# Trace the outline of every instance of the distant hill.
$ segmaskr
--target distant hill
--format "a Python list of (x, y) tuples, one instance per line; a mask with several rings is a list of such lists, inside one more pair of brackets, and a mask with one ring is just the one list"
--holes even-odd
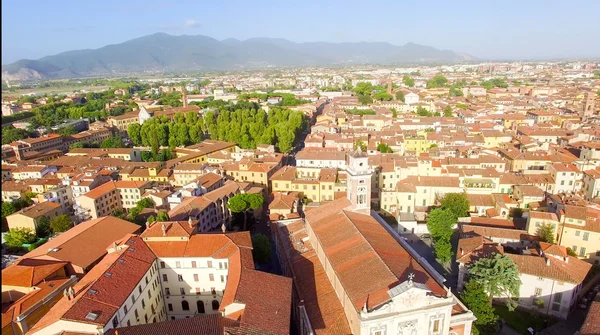
[(118, 44), (110, 45), (94, 50), (89, 49), (64, 52), (56, 55), (44, 57), (38, 60), (20, 60), (14, 63), (2, 66), (2, 78), (12, 80), (53, 79), (83, 76), (104, 75), (153, 71), (173, 71), (182, 72), (191, 71), (259, 68), (271, 66), (281, 67), (298, 66), (375, 63), (379, 64), (440, 62), (447, 63), (476, 60), (474, 57), (448, 50), (439, 50), (432, 47), (410, 43), (400, 46), (379, 42), (338, 43), (316, 42), (298, 43), (276, 38), (253, 38), (246, 40), (228, 39), (221, 41), (202, 35), (188, 35), (174, 36), (163, 33), (155, 33)]

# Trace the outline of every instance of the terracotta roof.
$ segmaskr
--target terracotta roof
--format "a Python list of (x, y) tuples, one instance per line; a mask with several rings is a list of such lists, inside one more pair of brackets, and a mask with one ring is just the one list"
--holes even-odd
[(388, 292), (389, 289), (406, 280), (406, 276), (411, 272), (415, 274), (414, 281), (426, 284), (434, 294), (445, 296), (447, 292), (385, 229), (373, 216), (343, 210), (350, 205), (349, 200), (342, 198), (320, 206), (318, 211), (311, 211), (306, 214), (306, 222), (312, 227), (313, 231), (356, 310), (360, 311), (366, 303), (368, 308), (372, 309), (384, 303), (390, 299)]
[[(564, 261), (553, 256), (545, 257), (541, 257), (538, 255), (527, 255), (505, 254), (509, 257), (517, 264), (520, 273), (528, 274), (533, 276), (553, 279), (559, 281), (579, 284), (584, 280), (592, 266), (592, 265), (575, 257), (567, 256), (568, 261)], [(546, 259), (550, 260), (550, 265), (547, 266)]]
[(284, 247), (294, 276), (294, 287), (303, 304), (313, 329), (317, 335), (350, 335), (351, 331), (342, 306), (324, 269), (310, 243), (301, 241), (307, 235), (301, 219), (285, 225), (277, 225), (277, 231), (281, 237), (280, 241)]
[(107, 253), (106, 249), (110, 244), (128, 234), (134, 233), (140, 229), (139, 225), (114, 217), (109, 216), (83, 222), (63, 233), (23, 256), (23, 258), (35, 258), (54, 259), (69, 262), (84, 269), (86, 269)]
[[(32, 328), (32, 332), (42, 330), (60, 320), (90, 323), (103, 326), (107, 324), (137, 286), (147, 272), (154, 264), (155, 256), (140, 237), (130, 235), (118, 243), (121, 248), (105, 257), (73, 287), (76, 296), (71, 301), (64, 297)], [(98, 319), (92, 320), (87, 319), (86, 315), (92, 311), (98, 315)]]
[(12, 214), (9, 216), (22, 215), (35, 219), (45, 215), (61, 207), (60, 205), (50, 201), (46, 201), (41, 203), (32, 205), (32, 206), (22, 209), (22, 210)]
[(198, 220), (192, 220), (191, 227), (189, 221), (172, 221), (160, 222), (156, 221), (147, 226), (145, 230), (141, 235), (142, 238), (167, 236), (168, 237), (188, 237), (192, 235), (198, 223)]
[(22, 258), (13, 264), (2, 270), (2, 285), (26, 287), (32, 287), (38, 284), (45, 279), (65, 266), (68, 262), (60, 261), (30, 259), (26, 259)]
[(539, 237), (534, 235), (529, 235), (526, 230), (511, 229), (509, 228), (491, 227), (475, 225), (471, 225), (466, 223), (459, 223), (459, 228), (464, 235), (468, 235), (472, 236), (475, 235), (482, 236), (488, 238), (495, 238), (508, 239), (518, 241), (535, 241), (539, 240)]
[(580, 335), (596, 335), (600, 334), (600, 294), (597, 293), (594, 299), (591, 304), (589, 309), (585, 320), (580, 331)]
[(224, 317), (219, 314), (209, 314), (205, 315), (199, 315), (192, 318), (179, 319), (171, 321), (167, 321), (134, 326), (108, 330), (105, 334), (110, 335), (119, 335), (195, 335), (199, 334), (206, 335), (223, 335), (226, 328), (239, 326), (239, 322)]
[(92, 199), (96, 199), (116, 189), (115, 182), (113, 181), (109, 181), (97, 187), (82, 195), (88, 198)]

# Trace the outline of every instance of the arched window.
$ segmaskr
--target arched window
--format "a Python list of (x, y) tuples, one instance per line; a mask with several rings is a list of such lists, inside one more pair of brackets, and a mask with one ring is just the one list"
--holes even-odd
[(201, 314), (205, 313), (205, 308), (204, 304), (202, 300), (198, 300), (197, 303), (197, 307), (198, 313), (202, 313)]
[(186, 311), (189, 311), (189, 303), (185, 300), (183, 300), (181, 304), (182, 305), (182, 309)]
[(214, 310), (218, 310), (219, 308), (219, 302), (217, 300), (213, 300), (212, 303), (212, 309)]

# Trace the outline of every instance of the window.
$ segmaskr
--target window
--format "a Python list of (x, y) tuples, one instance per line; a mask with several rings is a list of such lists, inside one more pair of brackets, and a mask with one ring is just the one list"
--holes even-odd
[(133, 295), (132, 294), (131, 299), (132, 304), (135, 304), (135, 295)]
[(196, 295), (200, 295), (201, 293), (201, 289), (197, 287), (198, 288), (195, 288)]
[(180, 295), (185, 295), (185, 289), (184, 288), (180, 288)]
[(141, 286), (142, 285), (138, 286), (138, 290), (140, 294), (142, 293), (142, 289)]
[(170, 288), (165, 288), (165, 292), (167, 296), (168, 295), (169, 297), (170, 293)]
[(213, 300), (212, 303), (212, 309), (215, 311), (219, 309), (219, 302), (217, 300)]
[(178, 281), (181, 282), (183, 281), (183, 278), (181, 274), (179, 274), (178, 277)]
[(212, 261), (207, 261), (207, 265), (210, 269), (212, 266)]
[(197, 304), (198, 313), (203, 313), (201, 314), (205, 313), (205, 309), (204, 302), (201, 300), (199, 300), (198, 299)]
[(227, 269), (228, 267), (227, 262), (222, 263), (224, 264), (224, 269)]
[(440, 333), (441, 329), (440, 328), (440, 323), (441, 323), (439, 319), (438, 320), (434, 320), (433, 323), (432, 328), (432, 332), (435, 334)]
[(182, 306), (182, 310), (187, 311), (189, 311), (189, 303), (185, 300), (183, 300), (181, 304)]
[(168, 281), (168, 277), (167, 274), (163, 274), (162, 277), (164, 282), (167, 282)]
[(134, 314), (137, 320), (138, 318), (139, 320), (139, 315), (137, 309), (134, 311)]
[(542, 295), (542, 289), (540, 288), (535, 288), (534, 294), (538, 297)]
[(198, 274), (194, 274), (193, 277), (195, 282), (198, 282), (199, 281)]
[(225, 280), (223, 275), (220, 276), (221, 280), (221, 283), (224, 283)]
[(539, 281), (543, 281), (545, 279), (542, 277), (537, 277), (537, 278)]
[(143, 298), (141, 301), (142, 303), (142, 307), (145, 308), (146, 306), (145, 307), (145, 302)]
[(214, 275), (213, 274), (209, 274), (209, 279), (210, 281), (214, 281)]
[(114, 329), (115, 328), (118, 326), (118, 320), (117, 316), (115, 316), (112, 321), (112, 325)]
[(213, 286), (211, 289), (211, 293), (212, 295), (216, 295), (216, 290)]
[(408, 195), (408, 200), (412, 200), (412, 195)]
[(127, 314), (128, 310), (128, 308), (126, 304), (124, 306), (124, 314)]
[(577, 230), (575, 233), (575, 236), (580, 236), (581, 232), (582, 231)]
[(554, 294), (554, 296), (552, 304), (552, 310), (555, 311), (560, 311), (562, 296), (562, 292), (558, 292)]
[(583, 240), (586, 241), (588, 241), (589, 237), (589, 232), (584, 232), (583, 236)]
[(586, 248), (584, 247), (583, 246), (580, 250), (580, 254), (579, 252), (580, 257), (585, 257), (586, 255)]
[(181, 268), (181, 264), (178, 260), (176, 263), (176, 268)]
[(173, 307), (171, 303), (168, 304), (168, 309), (169, 311), (173, 311)]
[(577, 252), (577, 246), (573, 246), (572, 249), (574, 252)]
[(192, 268), (196, 268), (197, 266), (197, 265), (196, 261), (192, 261)]

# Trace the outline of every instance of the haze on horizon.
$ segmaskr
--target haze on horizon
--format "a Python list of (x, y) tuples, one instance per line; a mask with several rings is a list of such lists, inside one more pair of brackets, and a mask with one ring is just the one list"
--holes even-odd
[(395, 45), (403, 45), (409, 42), (466, 53), (479, 58), (497, 60), (576, 58), (600, 58), (600, 44), (596, 40), (600, 33), (597, 15), (600, 10), (600, 1), (586, 0), (571, 1), (567, 9), (564, 1), (546, 0), (488, 2), (467, 0), (459, 3), (440, 0), (416, 3), (416, 1), (326, 1), (307, 0), (299, 4), (265, 0), (258, 4), (237, 0), (230, 1), (225, 5), (218, 2), (197, 3), (192, 1), (148, 0), (118, 1), (114, 0), (81, 2), (72, 0), (57, 0), (49, 2), (23, 1), (2, 1), (2, 65), (21, 59), (36, 59), (66, 51), (84, 49), (95, 49), (161, 31), (173, 35), (206, 35), (219, 40), (234, 38), (242, 40), (255, 37), (283, 38), (296, 42), (388, 42)]

